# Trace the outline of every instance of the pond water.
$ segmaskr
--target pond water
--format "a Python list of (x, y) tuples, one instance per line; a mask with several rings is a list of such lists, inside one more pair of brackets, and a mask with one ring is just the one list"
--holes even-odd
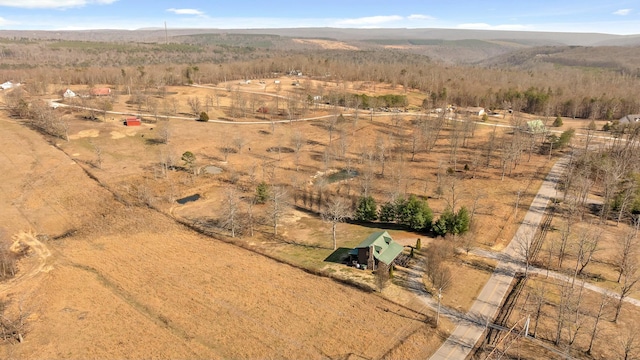
[(351, 170), (343, 169), (339, 171), (328, 176), (327, 175), (327, 180), (330, 184), (335, 182), (353, 178), (357, 176), (358, 176), (358, 172), (355, 170)]
[(182, 204), (182, 205), (187, 203), (190, 202), (196, 201), (201, 197), (200, 194), (195, 194), (177, 200), (177, 203)]
[(219, 174), (223, 172), (223, 169), (212, 165), (208, 166), (207, 165), (204, 169), (204, 172), (208, 174)]

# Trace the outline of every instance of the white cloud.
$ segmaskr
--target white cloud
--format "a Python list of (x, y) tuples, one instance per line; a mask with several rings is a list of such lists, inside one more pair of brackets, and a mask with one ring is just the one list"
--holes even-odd
[(365, 26), (377, 25), (390, 22), (399, 21), (405, 19), (401, 16), (395, 15), (391, 15), (389, 16), (379, 16), (365, 17), (359, 18), (345, 19), (338, 21), (338, 25), (342, 25)]
[(627, 14), (631, 13), (632, 9), (621, 9), (614, 12), (613, 13), (614, 15), (618, 15), (622, 16), (629, 15)]
[(2, 26), (15, 25), (19, 23), (12, 21), (6, 19), (2, 17), (0, 17), (0, 26)]
[(205, 14), (201, 11), (196, 9), (187, 9), (189, 8), (179, 9), (171, 8), (166, 10), (167, 12), (171, 12), (175, 14), (182, 15), (191, 15), (202, 16)]
[(515, 24), (492, 25), (484, 23), (467, 23), (463, 24), (460, 24), (455, 27), (462, 29), (487, 30), (492, 30), (513, 31), (519, 31), (532, 30), (532, 27), (527, 25)]
[(8, 7), (27, 8), (31, 9), (40, 8), (57, 8), (61, 9), (65, 8), (80, 7), (92, 4), (110, 4), (119, 0), (18, 0), (20, 1), (12, 0), (0, 0), (0, 6)]
[(419, 14), (412, 14), (408, 16), (409, 21), (410, 20), (435, 20), (435, 18), (431, 16), (427, 15)]

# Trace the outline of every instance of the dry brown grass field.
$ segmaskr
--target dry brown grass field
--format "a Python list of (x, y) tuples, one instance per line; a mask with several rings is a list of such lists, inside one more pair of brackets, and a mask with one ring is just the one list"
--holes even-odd
[[(403, 285), (402, 269), (383, 292), (367, 291), (335, 279), (377, 291), (373, 274), (326, 260), (333, 254), (330, 225), (318, 216), (317, 194), (359, 197), (363, 176), (328, 184), (317, 179), (348, 167), (362, 174), (373, 169), (371, 192), (380, 204), (397, 192), (425, 197), (437, 218), (455, 193), (459, 205), (476, 208), (472, 229), (474, 246), (500, 251), (511, 239), (543, 179), (557, 157), (525, 152), (520, 163), (503, 175), (496, 153), (485, 167), (485, 147), (494, 128), (500, 140), (514, 136), (509, 128), (490, 125), (510, 125), (509, 116), (492, 118), (485, 124), (476, 125), (473, 137), (459, 147), (452, 163), (451, 128), (445, 127), (432, 151), (419, 151), (412, 162), (408, 148), (416, 115), (360, 112), (357, 121), (347, 109), (331, 134), (328, 130), (328, 118), (307, 121), (269, 122), (288, 119), (286, 115), (260, 114), (251, 110), (244, 119), (229, 115), (233, 94), (227, 88), (255, 91), (252, 102), (276, 108), (274, 85), (250, 84), (219, 84), (217, 88), (169, 87), (165, 96), (152, 96), (159, 109), (173, 108), (177, 116), (193, 118), (187, 99), (217, 97), (207, 110), (211, 119), (234, 118), (230, 123), (204, 122), (160, 116), (145, 115), (142, 127), (124, 127), (122, 114), (97, 114), (98, 121), (86, 120), (87, 110), (59, 107), (69, 126), (69, 140), (49, 139), (3, 114), (0, 120), (3, 170), (0, 180), (2, 217), (10, 234), (45, 245), (49, 255), (33, 251), (21, 263), (22, 271), (31, 275), (0, 286), (0, 298), (9, 301), (11, 314), (21, 310), (28, 315), (28, 330), (24, 343), (1, 345), (2, 358), (336, 358), (341, 359), (424, 358), (433, 353), (454, 326), (447, 320), (436, 330), (429, 323), (435, 314)], [(261, 181), (287, 187), (290, 205), (279, 223), (277, 237), (266, 216), (267, 205), (254, 205), (257, 221), (253, 237), (246, 232), (233, 239), (225, 229), (207, 225), (222, 217), (225, 192), (234, 187), (245, 201)], [(454, 284), (443, 300), (444, 305), (463, 311), (468, 309), (496, 263), (461, 254), (449, 262), (454, 270)], [(346, 223), (338, 225), (338, 249), (351, 248), (376, 229), (387, 229), (402, 245), (447, 241), (376, 223), (367, 226)], [(149, 113), (128, 102), (131, 98), (123, 92), (114, 99), (113, 110), (132, 114)], [(390, 146), (382, 175), (382, 163), (362, 159), (373, 150), (377, 141)], [(188, 150), (195, 155), (198, 176), (182, 169), (181, 155)], [(317, 81), (305, 86), (339, 87), (361, 93), (367, 84), (335, 84)], [(291, 138), (298, 132), (307, 140), (299, 153), (271, 150), (292, 148)], [(333, 110), (321, 107), (296, 115), (296, 119), (331, 115)], [(289, 96), (298, 90), (284, 77), (278, 95)], [(399, 93), (403, 90), (379, 85), (368, 94)], [(418, 93), (408, 93), (410, 107), (418, 108), (422, 99)], [(586, 125), (567, 118), (562, 130), (573, 127), (581, 131)], [(175, 200), (199, 193), (199, 200), (179, 205)], [(209, 165), (221, 168), (222, 174), (207, 174), (200, 171)], [(160, 162), (171, 158), (176, 167), (165, 171)], [(603, 246), (618, 232), (611, 227)], [(627, 305), (624, 312), (634, 316), (636, 310)], [(604, 249), (598, 263), (608, 259)], [(283, 109), (286, 101), (281, 98), (277, 107)], [(194, 228), (204, 229), (209, 235), (198, 233)], [(609, 325), (603, 334), (616, 331)], [(525, 120), (536, 118), (521, 113)]]

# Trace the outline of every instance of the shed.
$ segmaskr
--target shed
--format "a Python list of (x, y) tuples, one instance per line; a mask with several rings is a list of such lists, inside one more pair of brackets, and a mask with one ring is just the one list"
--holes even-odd
[(129, 117), (125, 119), (124, 124), (126, 126), (141, 126), (141, 121), (139, 118), (133, 117)]
[(65, 89), (67, 90), (63, 93), (63, 98), (71, 98), (76, 97), (76, 93), (69, 89)]
[(366, 264), (368, 268), (375, 270), (379, 262), (383, 262), (385, 264), (390, 266), (394, 261), (403, 251), (403, 246), (393, 241), (387, 231), (379, 231), (371, 234), (357, 246), (349, 252), (353, 260), (360, 264)]

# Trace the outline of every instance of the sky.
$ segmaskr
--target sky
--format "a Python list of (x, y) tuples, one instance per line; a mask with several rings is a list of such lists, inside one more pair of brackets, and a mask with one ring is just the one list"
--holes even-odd
[(0, 30), (66, 30), (163, 28), (165, 21), (169, 28), (206, 28), (229, 29), (313, 27), (362, 28), (434, 28), (560, 32), (603, 33), (625, 35), (640, 34), (640, 0), (537, 0), (533, 1), (515, 0), (459, 0), (455, 1), (439, 0), (308, 0), (304, 1), (278, 0), (94, 0), (0, 0)]

